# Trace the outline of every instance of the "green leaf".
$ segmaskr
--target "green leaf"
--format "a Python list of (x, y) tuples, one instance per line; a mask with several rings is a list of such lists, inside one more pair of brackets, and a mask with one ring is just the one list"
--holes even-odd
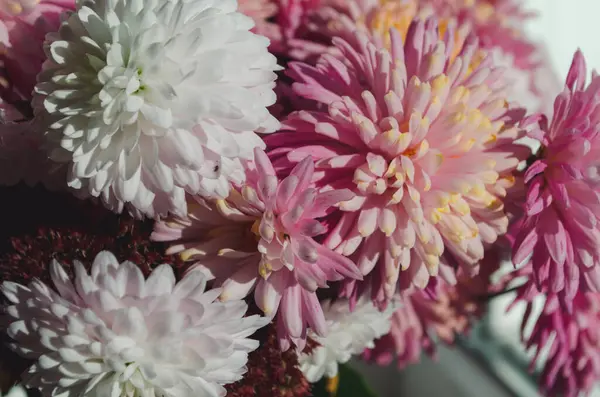
[(327, 379), (323, 379), (314, 385), (312, 391), (314, 397), (378, 397), (371, 389), (362, 375), (348, 365), (344, 364), (339, 366), (339, 385), (336, 395), (331, 395), (326, 389)]

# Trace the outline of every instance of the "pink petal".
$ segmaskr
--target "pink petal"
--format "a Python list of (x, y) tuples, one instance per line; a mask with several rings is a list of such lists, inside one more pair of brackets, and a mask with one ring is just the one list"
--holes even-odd
[(260, 176), (275, 175), (275, 171), (268, 157), (263, 150), (259, 148), (254, 148), (254, 158), (257, 169)]
[(258, 278), (258, 273), (256, 265), (253, 261), (242, 266), (230, 277), (223, 282), (222, 287), (222, 292), (220, 296), (221, 300), (225, 301), (242, 299), (250, 293)]
[(281, 303), (281, 313), (280, 315), (287, 330), (290, 336), (297, 338), (301, 336), (304, 322), (303, 316), (301, 296), (301, 287), (298, 285), (285, 289)]
[(556, 217), (550, 215), (543, 217), (540, 221), (540, 225), (548, 251), (552, 258), (556, 263), (561, 265), (565, 263), (567, 246), (566, 245), (566, 231), (562, 222)]
[(322, 336), (326, 335), (327, 331), (327, 325), (323, 311), (320, 303), (317, 297), (316, 293), (312, 292), (305, 291), (301, 291), (302, 295), (302, 300), (304, 304), (303, 309), (304, 318), (306, 318), (308, 323), (314, 332), (319, 335)]
[(267, 280), (261, 279), (259, 280), (255, 290), (255, 301), (259, 308), (268, 316), (274, 316), (278, 309), (281, 298), (284, 291), (287, 286), (290, 273), (284, 270), (284, 271), (273, 272)]
[(311, 183), (314, 171), (314, 165), (313, 158), (309, 156), (305, 158), (297, 165), (294, 168), (291, 172), (290, 175), (298, 178), (298, 182), (295, 193), (299, 194), (307, 189)]
[(327, 215), (331, 210), (335, 209), (335, 205), (341, 202), (348, 201), (355, 197), (354, 193), (348, 189), (343, 189), (339, 190), (335, 190), (324, 192), (318, 194), (312, 207), (306, 214), (307, 217), (314, 218), (319, 218)]

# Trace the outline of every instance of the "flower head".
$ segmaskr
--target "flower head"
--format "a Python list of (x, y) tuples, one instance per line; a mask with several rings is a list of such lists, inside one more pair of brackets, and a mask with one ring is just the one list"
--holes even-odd
[[(554, 293), (541, 293), (537, 288), (533, 275), (534, 269), (529, 262), (523, 267), (509, 274), (501, 282), (508, 285), (525, 277), (525, 282), (518, 287), (516, 296), (509, 310), (519, 304), (525, 303), (525, 313), (521, 327), (521, 336), (526, 348), (533, 353), (530, 370), (539, 370), (540, 389), (544, 395), (572, 397), (588, 395), (600, 379), (600, 304), (600, 293), (578, 291), (572, 301), (572, 311), (563, 310), (560, 296)], [(541, 313), (537, 308), (542, 303)]]
[[(506, 232), (508, 222), (503, 203), (507, 190), (515, 181), (514, 170), (529, 149), (514, 144), (521, 133), (515, 126), (523, 111), (508, 107), (503, 95), (505, 89), (501, 71), (493, 67), (471, 37), (457, 42), (451, 25), (442, 40), (435, 20), (412, 22), (404, 46), (398, 31), (391, 30), (391, 52), (381, 47), (360, 32), (356, 33), (354, 44), (338, 39), (333, 41), (343, 56), (341, 60), (328, 54), (322, 56), (316, 67), (295, 62), (290, 66), (296, 93), (315, 102), (312, 110), (296, 112), (287, 119), (283, 131), (266, 138), (274, 165), (282, 173), (309, 153), (316, 159), (315, 184), (320, 187), (352, 189), (356, 196), (340, 205), (342, 215), (325, 240), (326, 245), (345, 255), (351, 256), (365, 275), (373, 273), (373, 299), (387, 301), (394, 295), (398, 285), (404, 289), (414, 285), (424, 289), (430, 277), (439, 275), (440, 263), (452, 268), (462, 266), (468, 274), (476, 270), (485, 248)], [(451, 281), (452, 275), (442, 272), (442, 276)]]
[(363, 297), (351, 310), (348, 300), (326, 301), (322, 304), (328, 326), (328, 334), (324, 337), (313, 335), (309, 336), (319, 344), (309, 353), (299, 353), (299, 359), (300, 367), (309, 382), (315, 383), (324, 377), (333, 378), (338, 374), (338, 365), (349, 361), (353, 355), (361, 354), (365, 348), (372, 348), (376, 339), (388, 333), (391, 324), (390, 318), (394, 312), (395, 305), (390, 305), (382, 312), (377, 309), (370, 300)]
[(268, 40), (249, 31), (254, 25), (251, 19), (237, 12), (235, 0), (162, 1), (156, 0), (86, 0), (78, 3), (77, 9), (62, 25), (58, 33), (50, 36), (46, 51), (49, 58), (36, 86), (36, 116), (45, 129), (52, 159), (69, 164), (68, 186), (98, 198), (111, 208), (119, 212), (129, 202), (135, 212), (153, 216), (164, 215), (170, 212), (185, 214), (185, 192), (221, 197), (227, 196), (230, 182), (242, 183), (244, 179), (243, 163), (252, 159), (252, 148), (265, 146), (254, 131), (267, 132), (277, 129), (278, 123), (265, 108), (275, 102), (274, 87), (276, 58), (267, 52)]
[(75, 279), (73, 284), (59, 263), (54, 260), (50, 270), (55, 290), (39, 281), (34, 281), (27, 286), (9, 282), (3, 283), (1, 290), (11, 303), (6, 309), (10, 322), (7, 329), (9, 336), (15, 340), (14, 350), (37, 361), (24, 376), (27, 386), (39, 388), (44, 396), (114, 394), (118, 395), (179, 396), (224, 396), (226, 392), (223, 386), (241, 379), (249, 353), (258, 347), (258, 342), (247, 338), (269, 321), (258, 316), (243, 317), (247, 307), (244, 301), (216, 302), (220, 290), (205, 291), (206, 278), (199, 272), (190, 272), (177, 284), (170, 265), (159, 266), (146, 280), (137, 266), (131, 262), (119, 263), (110, 252), (102, 252), (96, 256), (89, 275), (81, 263), (75, 262)]
[(349, 190), (333, 190), (320, 192), (309, 186), (313, 175), (313, 162), (309, 156), (300, 162), (285, 179), (279, 181), (271, 164), (264, 152), (255, 149), (256, 169), (248, 176), (248, 183), (239, 191), (233, 190), (228, 199), (211, 203), (197, 202), (189, 205), (190, 212), (187, 217), (157, 222), (152, 238), (157, 241), (177, 241), (167, 252), (180, 254), (184, 260), (189, 260), (217, 281), (222, 287), (221, 300), (241, 299), (253, 290), (256, 303), (269, 317), (279, 313), (280, 336), (284, 350), (289, 348), (289, 338), (302, 350), (304, 346), (308, 324), (318, 335), (325, 335), (326, 324), (316, 292), (317, 288), (327, 288), (327, 281), (338, 281), (344, 278), (360, 278), (360, 274), (351, 260), (318, 243), (313, 239), (327, 231), (319, 219), (328, 214), (336, 204), (353, 196)]
[(542, 118), (539, 129), (532, 130), (531, 137), (538, 139), (542, 145), (538, 158), (526, 171), (527, 194), (524, 219), (519, 225), (519, 230), (513, 253), (513, 262), (518, 265), (527, 260), (531, 261), (535, 283), (540, 291), (557, 294), (562, 302), (568, 307), (580, 289), (597, 291), (600, 286), (600, 228), (598, 224), (600, 219), (599, 168), (600, 141), (598, 131), (600, 120), (600, 77), (594, 75), (590, 83), (586, 85), (586, 66), (582, 54), (578, 51), (575, 56), (562, 93), (556, 98), (554, 107), (555, 111), (550, 124)]

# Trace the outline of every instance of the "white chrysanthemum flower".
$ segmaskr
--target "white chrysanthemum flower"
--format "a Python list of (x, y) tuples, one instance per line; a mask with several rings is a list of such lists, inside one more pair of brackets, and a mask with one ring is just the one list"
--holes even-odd
[[(20, 385), (15, 385), (9, 390), (7, 394), (4, 395), (4, 397), (27, 397), (27, 393), (25, 389)], [(0, 391), (0, 397), (3, 395)]]
[(125, 203), (130, 203), (135, 212), (153, 216), (164, 215), (169, 211), (179, 214), (186, 213), (185, 192), (213, 197), (227, 197), (231, 182), (240, 183), (244, 180), (243, 162), (253, 160), (253, 148), (265, 146), (256, 132), (273, 132), (279, 125), (266, 108), (276, 100), (273, 90), (278, 67), (274, 56), (268, 52), (268, 39), (250, 32), (254, 24), (251, 19), (236, 11), (236, 0), (80, 0), (75, 11), (63, 23), (58, 33), (49, 35), (46, 50), (48, 58), (38, 79), (34, 101), (36, 117), (42, 124), (47, 136), (52, 159), (69, 164), (68, 185), (100, 198), (113, 210), (121, 211)]
[(322, 306), (328, 326), (328, 334), (324, 338), (312, 333), (310, 337), (320, 344), (310, 354), (300, 353), (299, 358), (300, 368), (309, 382), (313, 383), (318, 381), (324, 376), (332, 378), (338, 374), (338, 364), (347, 363), (353, 355), (362, 353), (365, 349), (374, 347), (374, 341), (389, 332), (391, 324), (391, 317), (399, 303), (394, 301), (382, 312), (375, 307), (370, 299), (364, 298), (369, 294), (364, 294), (362, 298), (358, 301), (355, 308), (351, 311), (347, 300), (338, 300), (332, 303), (328, 301), (323, 302)]
[(6, 308), (9, 324), (6, 333), (15, 340), (14, 350), (26, 357), (37, 360), (24, 376), (25, 386), (39, 388), (44, 396), (68, 397), (99, 396), (144, 397), (208, 397), (225, 396), (224, 386), (242, 378), (249, 353), (258, 347), (258, 341), (247, 338), (259, 328), (267, 324), (268, 320), (259, 316), (243, 317), (248, 307), (244, 301), (219, 302), (220, 289), (205, 291), (205, 278), (199, 271), (191, 271), (177, 284), (170, 265), (160, 265), (146, 280), (138, 267), (130, 262), (119, 263), (110, 252), (102, 252), (96, 256), (89, 275), (80, 262), (74, 262), (75, 279), (72, 284), (63, 268), (55, 261), (51, 264), (50, 271), (56, 291), (36, 279), (27, 287), (6, 281), (0, 289), (12, 304)]

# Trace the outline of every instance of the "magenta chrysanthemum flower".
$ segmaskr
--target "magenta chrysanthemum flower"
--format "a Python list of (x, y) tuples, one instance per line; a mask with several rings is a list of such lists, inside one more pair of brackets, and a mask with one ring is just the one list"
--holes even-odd
[(269, 317), (279, 313), (278, 320), (279, 335), (284, 349), (290, 348), (289, 339), (302, 351), (306, 339), (307, 325), (320, 335), (326, 334), (326, 324), (315, 290), (327, 287), (327, 281), (336, 281), (346, 278), (361, 278), (360, 273), (352, 261), (316, 242), (313, 238), (324, 233), (326, 228), (318, 219), (324, 217), (337, 203), (351, 199), (354, 195), (348, 190), (333, 190), (321, 192), (309, 187), (313, 174), (313, 163), (310, 157), (304, 158), (285, 179), (279, 182), (269, 158), (259, 148), (255, 151), (256, 169), (249, 171), (248, 182), (240, 191), (233, 191), (229, 198), (212, 203), (190, 202), (188, 218), (175, 218), (157, 223), (152, 238), (157, 241), (180, 241), (169, 249), (168, 253), (180, 253), (183, 259), (193, 261), (193, 268), (201, 268), (223, 288), (220, 300), (241, 299), (253, 290), (256, 303)]
[(529, 150), (514, 143), (521, 134), (515, 125), (523, 112), (510, 109), (502, 96), (505, 90), (501, 70), (496, 70), (477, 48), (476, 39), (468, 37), (463, 47), (455, 43), (453, 26), (441, 40), (436, 21), (415, 21), (411, 26), (404, 46), (398, 31), (391, 30), (391, 52), (377, 45), (361, 32), (356, 33), (353, 45), (339, 39), (333, 40), (343, 59), (324, 54), (316, 66), (293, 62), (290, 66), (296, 94), (316, 102), (315, 110), (297, 112), (289, 117), (282, 132), (266, 138), (274, 165), (283, 172), (310, 153), (316, 160), (316, 186), (351, 189), (357, 194), (353, 199), (341, 204), (342, 216), (326, 238), (326, 244), (344, 255), (352, 256), (364, 275), (374, 272), (372, 293), (375, 300), (389, 300), (395, 292), (398, 282), (403, 289), (413, 284), (422, 288), (426, 286), (430, 277), (438, 275), (439, 264), (459, 265), (472, 272), (483, 255), (485, 247), (506, 232), (508, 222), (503, 203), (507, 188), (514, 183), (514, 169)]
[(513, 252), (513, 262), (518, 265), (527, 260), (531, 261), (535, 283), (540, 291), (557, 294), (562, 302), (569, 306), (580, 288), (597, 292), (600, 285), (599, 271), (600, 257), (600, 202), (598, 157), (600, 153), (600, 140), (597, 132), (600, 121), (600, 77), (594, 74), (590, 83), (586, 85), (586, 65), (582, 54), (578, 51), (574, 57), (564, 91), (555, 99), (553, 119), (549, 125), (545, 119), (541, 120), (540, 129), (532, 132), (531, 136), (539, 140), (542, 145), (538, 159), (527, 169), (525, 176), (528, 190), (525, 208), (525, 216), (521, 224)]
[(0, 56), (6, 75), (7, 81), (0, 85), (0, 97), (9, 102), (14, 102), (22, 100), (29, 101), (36, 83), (36, 78), (46, 57), (43, 50), (43, 44), (46, 34), (57, 31), (60, 24), (60, 15), (65, 11), (75, 9), (75, 0), (11, 0), (0, 2), (0, 30), (3, 36), (0, 40)]
[[(574, 397), (588, 394), (600, 379), (600, 293), (578, 291), (572, 300), (572, 312), (564, 310), (561, 303), (561, 297), (555, 293), (541, 294), (536, 287), (531, 264), (527, 265), (508, 275), (503, 281), (506, 285), (524, 277), (528, 280), (519, 287), (513, 305), (526, 302), (526, 309), (522, 324), (522, 338), (527, 348), (534, 353), (529, 370), (540, 370), (540, 387), (544, 394), (550, 396)], [(534, 315), (534, 300), (539, 303), (541, 298), (544, 302), (540, 316)], [(526, 325), (534, 322), (530, 332), (526, 334)]]

